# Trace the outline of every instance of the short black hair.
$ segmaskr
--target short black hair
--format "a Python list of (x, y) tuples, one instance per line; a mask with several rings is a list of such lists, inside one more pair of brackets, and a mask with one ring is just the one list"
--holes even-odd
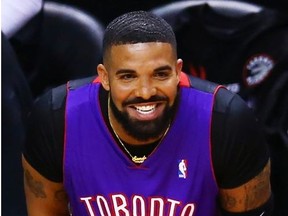
[(103, 56), (105, 55), (106, 51), (115, 45), (132, 44), (138, 43), (157, 42), (162, 42), (171, 44), (173, 50), (177, 53), (177, 47), (175, 35), (171, 26), (162, 18), (155, 15), (150, 12), (144, 11), (133, 11), (124, 14), (114, 19), (107, 27), (105, 31), (103, 42)]

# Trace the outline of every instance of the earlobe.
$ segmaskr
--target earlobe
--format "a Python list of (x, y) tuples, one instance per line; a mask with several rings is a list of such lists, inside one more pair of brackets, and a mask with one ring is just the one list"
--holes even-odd
[(110, 89), (109, 81), (108, 77), (108, 73), (104, 65), (103, 64), (99, 64), (97, 67), (97, 71), (102, 85), (105, 90), (109, 91)]

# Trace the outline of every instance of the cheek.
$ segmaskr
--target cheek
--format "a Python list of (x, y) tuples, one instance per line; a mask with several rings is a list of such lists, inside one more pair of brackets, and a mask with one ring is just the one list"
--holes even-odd
[(110, 88), (110, 96), (114, 103), (118, 109), (119, 111), (123, 111), (122, 105), (125, 100), (127, 100), (127, 99), (129, 95), (129, 93), (123, 89), (119, 88), (115, 88), (116, 86), (114, 87), (114, 89), (112, 85)]

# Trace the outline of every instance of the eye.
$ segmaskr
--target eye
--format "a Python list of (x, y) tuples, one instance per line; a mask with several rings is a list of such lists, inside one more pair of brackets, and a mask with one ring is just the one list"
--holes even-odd
[(135, 74), (129, 74), (131, 73), (127, 74), (121, 74), (119, 77), (119, 79), (126, 81), (132, 80), (132, 79), (136, 78)]
[(170, 75), (169, 71), (158, 71), (154, 73), (154, 77), (158, 79), (163, 80), (169, 77)]

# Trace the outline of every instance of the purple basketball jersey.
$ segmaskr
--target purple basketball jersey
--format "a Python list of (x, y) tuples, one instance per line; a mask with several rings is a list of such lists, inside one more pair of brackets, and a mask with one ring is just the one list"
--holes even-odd
[(75, 90), (70, 90), (67, 96), (66, 113), (66, 123), (64, 165), (64, 185), (68, 194), (73, 215), (78, 216), (88, 215), (123, 216), (216, 216), (218, 211), (216, 199), (218, 190), (212, 167), (210, 144), (210, 130), (212, 107), (214, 98), (213, 94), (203, 92), (190, 88), (181, 88), (179, 108), (168, 132), (162, 141), (147, 159), (140, 166), (133, 163), (121, 149), (113, 138), (106, 125), (102, 115), (98, 98), (100, 84), (89, 84)]

